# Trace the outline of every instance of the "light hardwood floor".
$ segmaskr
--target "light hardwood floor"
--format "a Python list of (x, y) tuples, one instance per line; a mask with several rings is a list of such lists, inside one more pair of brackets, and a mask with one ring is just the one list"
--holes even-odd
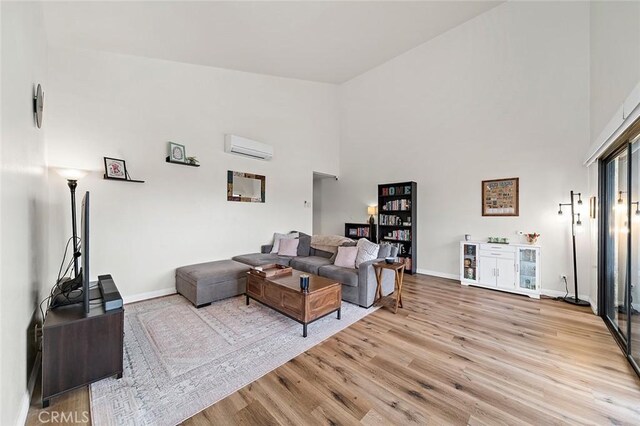
[[(368, 424), (553, 424), (564, 423), (587, 424), (640, 424), (640, 381), (627, 363), (603, 322), (587, 308), (579, 308), (554, 300), (538, 300), (489, 290), (460, 286), (457, 282), (433, 277), (405, 275), (403, 306), (395, 316), (387, 307), (379, 310), (186, 421), (186, 425), (233, 424)], [(49, 410), (88, 410), (88, 391), (79, 390), (53, 400)], [(36, 424), (40, 412), (35, 404), (30, 411), (28, 424)], [(392, 298), (387, 298), (384, 305), (392, 307)]]

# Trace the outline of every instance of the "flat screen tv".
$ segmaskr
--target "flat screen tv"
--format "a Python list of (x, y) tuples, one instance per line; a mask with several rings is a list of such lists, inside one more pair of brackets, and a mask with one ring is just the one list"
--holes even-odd
[(87, 190), (82, 200), (81, 211), (81, 246), (80, 250), (82, 263), (80, 276), (82, 280), (82, 290), (85, 314), (89, 314), (90, 308), (90, 258), (89, 254), (90, 242), (90, 194)]

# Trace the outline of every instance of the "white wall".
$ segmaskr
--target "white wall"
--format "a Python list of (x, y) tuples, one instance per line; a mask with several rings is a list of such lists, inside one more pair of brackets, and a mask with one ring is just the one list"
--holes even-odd
[(591, 141), (595, 141), (635, 86), (640, 82), (640, 2), (606, 1), (590, 2), (590, 115)]
[[(623, 125), (623, 119), (629, 115), (630, 111), (625, 111), (624, 117), (619, 113), (624, 102), (640, 81), (640, 2), (591, 2), (590, 7), (590, 126), (592, 143), (603, 143), (599, 139), (606, 127), (606, 136), (618, 126)], [(597, 246), (598, 242), (597, 223), (593, 222), (591, 237), (592, 253), (590, 265), (590, 275), (589, 290), (592, 300), (597, 301), (598, 285), (597, 275), (598, 267)], [(589, 165), (589, 190), (592, 195), (598, 195), (598, 162)]]
[[(111, 272), (124, 298), (174, 288), (174, 271), (177, 266), (228, 258), (234, 255), (259, 251), (261, 244), (269, 243), (274, 232), (297, 230), (312, 232), (312, 171), (338, 174), (339, 128), (337, 110), (337, 86), (102, 52), (51, 48), (49, 56), (48, 126), (49, 161), (51, 165), (88, 169), (94, 171), (79, 183), (78, 191), (90, 190), (92, 198), (91, 277)], [(70, 236), (68, 190), (63, 179), (51, 177), (51, 265), (59, 262), (65, 240)], [(226, 202), (227, 170), (264, 174), (267, 180), (265, 204)], [(275, 150), (274, 160), (266, 162), (225, 154), (223, 148), (224, 133), (233, 133), (273, 145)], [(146, 180), (144, 185), (103, 180), (103, 155), (125, 159), (132, 178)], [(188, 155), (196, 155), (201, 162), (200, 169), (165, 163), (168, 140), (184, 144)]]
[[(459, 275), (458, 242), (466, 232), (478, 239), (494, 236), (506, 236), (517, 242), (516, 230), (541, 232), (543, 289), (564, 291), (559, 275), (565, 273), (572, 279), (571, 249), (568, 222), (557, 221), (557, 203), (568, 201), (570, 190), (587, 191), (587, 171), (580, 163), (589, 142), (589, 6), (585, 3), (517, 3), (508, 2), (346, 83), (341, 87), (342, 131), (340, 180), (327, 185), (323, 206), (323, 216), (322, 231), (340, 232), (344, 222), (363, 220), (368, 204), (377, 203), (376, 189), (379, 183), (414, 180), (418, 183), (418, 269), (448, 275)], [(516, 218), (481, 217), (481, 181), (486, 179), (520, 177), (520, 216)], [(579, 237), (580, 270), (585, 271), (588, 264), (588, 234)]]
[[(44, 128), (36, 129), (33, 117), (33, 95), (37, 83), (42, 83), (46, 92), (46, 46), (41, 7), (38, 3), (22, 2), (18, 3), (2, 2), (0, 7), (2, 34), (1, 59), (1, 99), (2, 113), (0, 164), (0, 282), (0, 424), (11, 425), (25, 421), (28, 402), (27, 378), (32, 366), (34, 352), (32, 338), (28, 338), (31, 320), (46, 283), (46, 230), (47, 196)], [(45, 114), (44, 127), (49, 119)]]

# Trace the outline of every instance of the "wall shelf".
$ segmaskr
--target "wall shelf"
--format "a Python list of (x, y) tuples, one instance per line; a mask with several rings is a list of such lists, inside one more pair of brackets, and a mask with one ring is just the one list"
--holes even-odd
[(200, 167), (200, 164), (194, 164), (181, 162), (171, 161), (169, 156), (168, 155), (165, 159), (167, 163), (175, 164), (180, 165), (194, 167)]
[(112, 178), (106, 176), (106, 175), (102, 175), (105, 180), (118, 181), (122, 182), (139, 183), (145, 183), (145, 181), (141, 180), (126, 179)]

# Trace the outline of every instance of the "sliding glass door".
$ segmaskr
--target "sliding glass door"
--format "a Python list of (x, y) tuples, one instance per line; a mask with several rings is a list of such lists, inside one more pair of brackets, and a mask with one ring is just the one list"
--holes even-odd
[(608, 160), (605, 166), (605, 172), (607, 184), (606, 189), (607, 218), (606, 243), (605, 292), (606, 301), (604, 315), (626, 345), (627, 325), (625, 302), (625, 290), (628, 280), (628, 264), (627, 259), (629, 236), (628, 211), (629, 204), (628, 189), (628, 146)]
[(631, 144), (631, 200), (630, 211), (631, 221), (630, 274), (629, 285), (627, 289), (625, 304), (628, 315), (625, 319), (629, 322), (629, 334), (628, 339), (629, 343), (630, 355), (636, 364), (640, 364), (640, 137), (636, 137)]
[(640, 213), (640, 136), (627, 142), (601, 162), (601, 204), (602, 210), (600, 242), (601, 264), (600, 283), (600, 313), (611, 330), (631, 363), (639, 374), (638, 364), (640, 360)]

